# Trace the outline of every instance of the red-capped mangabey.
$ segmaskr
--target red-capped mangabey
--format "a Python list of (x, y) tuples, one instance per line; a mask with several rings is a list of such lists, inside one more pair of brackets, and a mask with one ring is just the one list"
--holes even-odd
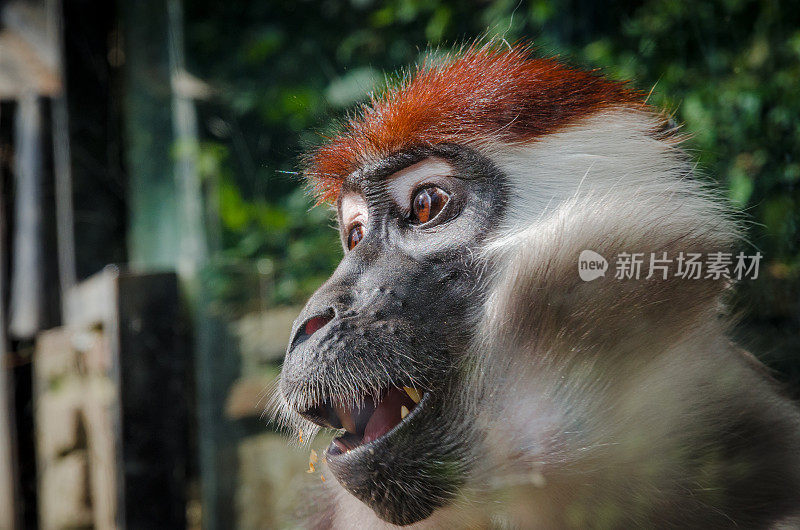
[[(730, 280), (677, 275), (679, 254), (731, 252), (740, 232), (716, 193), (694, 178), (692, 162), (679, 147), (681, 138), (663, 114), (646, 105), (643, 95), (599, 76), (531, 55), (526, 47), (473, 46), (444, 61), (419, 67), (414, 75), (366, 106), (328, 143), (310, 155), (307, 174), (321, 199), (335, 205), (345, 257), (332, 276), (312, 297), (295, 324), (275, 400), (281, 421), (311, 437), (319, 427), (342, 429), (327, 451), (325, 494), (310, 503), (320, 510), (318, 525), (346, 529), (415, 524), (427, 528), (754, 528), (800, 525), (800, 415), (755, 360), (730, 343), (723, 301)], [(646, 260), (640, 279), (615, 279), (615, 259), (625, 252), (674, 260), (665, 277), (659, 270), (646, 280)], [(583, 282), (577, 265), (582, 250), (594, 250), (610, 262), (605, 277)]]

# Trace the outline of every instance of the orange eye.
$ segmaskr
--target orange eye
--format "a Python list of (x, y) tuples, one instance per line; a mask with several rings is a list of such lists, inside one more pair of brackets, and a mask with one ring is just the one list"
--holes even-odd
[(417, 192), (412, 202), (411, 209), (411, 221), (417, 224), (423, 224), (436, 217), (444, 207), (449, 199), (449, 195), (441, 189), (436, 187), (428, 187)]
[(364, 227), (360, 224), (355, 224), (350, 230), (347, 240), (347, 244), (348, 250), (351, 250), (360, 242), (364, 235)]

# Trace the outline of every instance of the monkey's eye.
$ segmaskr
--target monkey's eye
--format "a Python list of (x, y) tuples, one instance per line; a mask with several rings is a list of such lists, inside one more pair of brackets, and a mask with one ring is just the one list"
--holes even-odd
[(433, 219), (439, 214), (446, 204), (449, 199), (449, 195), (444, 191), (437, 187), (429, 187), (419, 190), (412, 200), (410, 220), (415, 224), (423, 224)]
[(347, 244), (348, 250), (351, 250), (360, 242), (364, 235), (364, 229), (363, 225), (359, 223), (354, 225), (350, 230), (347, 240)]

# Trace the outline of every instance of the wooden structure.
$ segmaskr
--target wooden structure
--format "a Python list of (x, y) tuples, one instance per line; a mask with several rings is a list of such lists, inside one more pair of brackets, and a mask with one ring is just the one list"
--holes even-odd
[[(35, 2), (11, 2), (0, 10), (0, 320), (0, 529), (20, 527), (34, 517), (33, 507), (22, 502), (23, 484), (20, 478), (20, 463), (16, 455), (27, 452), (23, 445), (28, 437), (18, 438), (15, 395), (19, 390), (14, 383), (13, 358), (9, 338), (29, 339), (46, 320), (39, 305), (41, 298), (28, 296), (31, 290), (41, 287), (36, 268), (27, 268), (37, 259), (38, 246), (25, 245), (27, 238), (11, 237), (8, 226), (12, 221), (18, 232), (40, 232), (40, 217), (20, 214), (38, 197), (41, 190), (41, 174), (36, 165), (42, 160), (39, 152), (40, 114), (39, 98), (45, 97), (63, 104), (58, 42), (61, 33), (57, 18), (46, 15), (55, 11)], [(7, 139), (2, 137), (3, 125), (16, 121), (15, 144), (25, 143), (25, 148), (19, 149), (13, 163), (13, 175), (8, 175), (11, 168)], [(5, 265), (10, 252), (12, 267), (26, 270), (27, 274), (10, 275)], [(11, 178), (16, 178), (17, 204), (12, 207), (8, 190), (12, 187)], [(14, 121), (2, 111), (12, 109), (6, 102), (18, 102)], [(3, 305), (7, 295), (11, 298), (10, 312)], [(24, 472), (30, 473), (30, 466), (22, 466)], [(8, 209), (16, 210), (13, 217)]]
[(74, 528), (180, 528), (186, 525), (186, 507), (190, 404), (185, 397), (191, 394), (191, 365), (179, 316), (177, 280), (173, 273), (147, 274), (121, 273), (113, 266), (71, 289), (68, 294), (73, 312), (65, 326), (46, 331), (38, 336), (34, 361), (40, 523), (43, 529)]
[[(210, 282), (201, 280), (213, 267), (215, 209), (207, 200), (197, 166), (199, 127), (195, 104), (215, 91), (186, 72), (183, 47), (181, 0), (96, 3), (92, 0), (12, 0), (0, 5), (0, 387), (0, 528), (228, 528), (235, 522), (255, 528), (277, 524), (278, 497), (291, 468), (259, 462), (286, 445), (267, 433), (258, 407), (285, 348), (291, 323), (299, 307), (241, 316), (219, 311)], [(305, 456), (281, 451), (276, 460), (301, 461)]]
[[(194, 377), (178, 281), (176, 260), (136, 259), (137, 273), (105, 264), (128, 262), (126, 222), (130, 219), (154, 218), (152, 210), (142, 214), (141, 204), (129, 205), (122, 159), (122, 69), (126, 67), (120, 24), (122, 14), (116, 2), (98, 4), (89, 0), (13, 0), (0, 4), (0, 530), (19, 528), (185, 528), (190, 473), (195, 467), (189, 438), (194, 410)], [(193, 166), (185, 156), (175, 171), (176, 187), (169, 169), (177, 163), (168, 155), (173, 136), (192, 139), (191, 103), (186, 95), (174, 95), (172, 105), (182, 105), (173, 134), (165, 137), (163, 165), (143, 187), (141, 178), (133, 179), (132, 188), (158, 201), (157, 185), (193, 193)], [(204, 257), (196, 236), (186, 247), (184, 238), (168, 242), (168, 249), (179, 248), (184, 270), (195, 271), (192, 262)], [(203, 224), (185, 209), (172, 216), (196, 232)], [(147, 144), (132, 143), (131, 157), (148, 159)], [(147, 90), (169, 94), (181, 86), (179, 75), (174, 87), (149, 85)], [(167, 24), (153, 26), (162, 33), (161, 50), (175, 54), (167, 45)], [(162, 230), (174, 230), (176, 219), (155, 219)], [(180, 18), (180, 3), (172, 0), (169, 12)], [(166, 115), (169, 132), (170, 105), (156, 110)], [(179, 55), (171, 60), (175, 70), (182, 69)], [(166, 23), (168, 8), (160, 2)], [(159, 231), (147, 235), (158, 242)]]

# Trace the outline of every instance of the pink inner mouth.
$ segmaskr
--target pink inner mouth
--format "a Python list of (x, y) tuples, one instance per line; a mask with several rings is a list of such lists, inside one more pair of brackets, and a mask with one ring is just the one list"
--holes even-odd
[(410, 413), (418, 404), (402, 389), (392, 387), (385, 392), (376, 407), (373, 403), (367, 403), (363, 406), (352, 409), (337, 408), (336, 412), (342, 424), (347, 431), (342, 437), (335, 438), (333, 442), (340, 452), (344, 453), (357, 447), (371, 442), (385, 435), (401, 422), (404, 415)]

